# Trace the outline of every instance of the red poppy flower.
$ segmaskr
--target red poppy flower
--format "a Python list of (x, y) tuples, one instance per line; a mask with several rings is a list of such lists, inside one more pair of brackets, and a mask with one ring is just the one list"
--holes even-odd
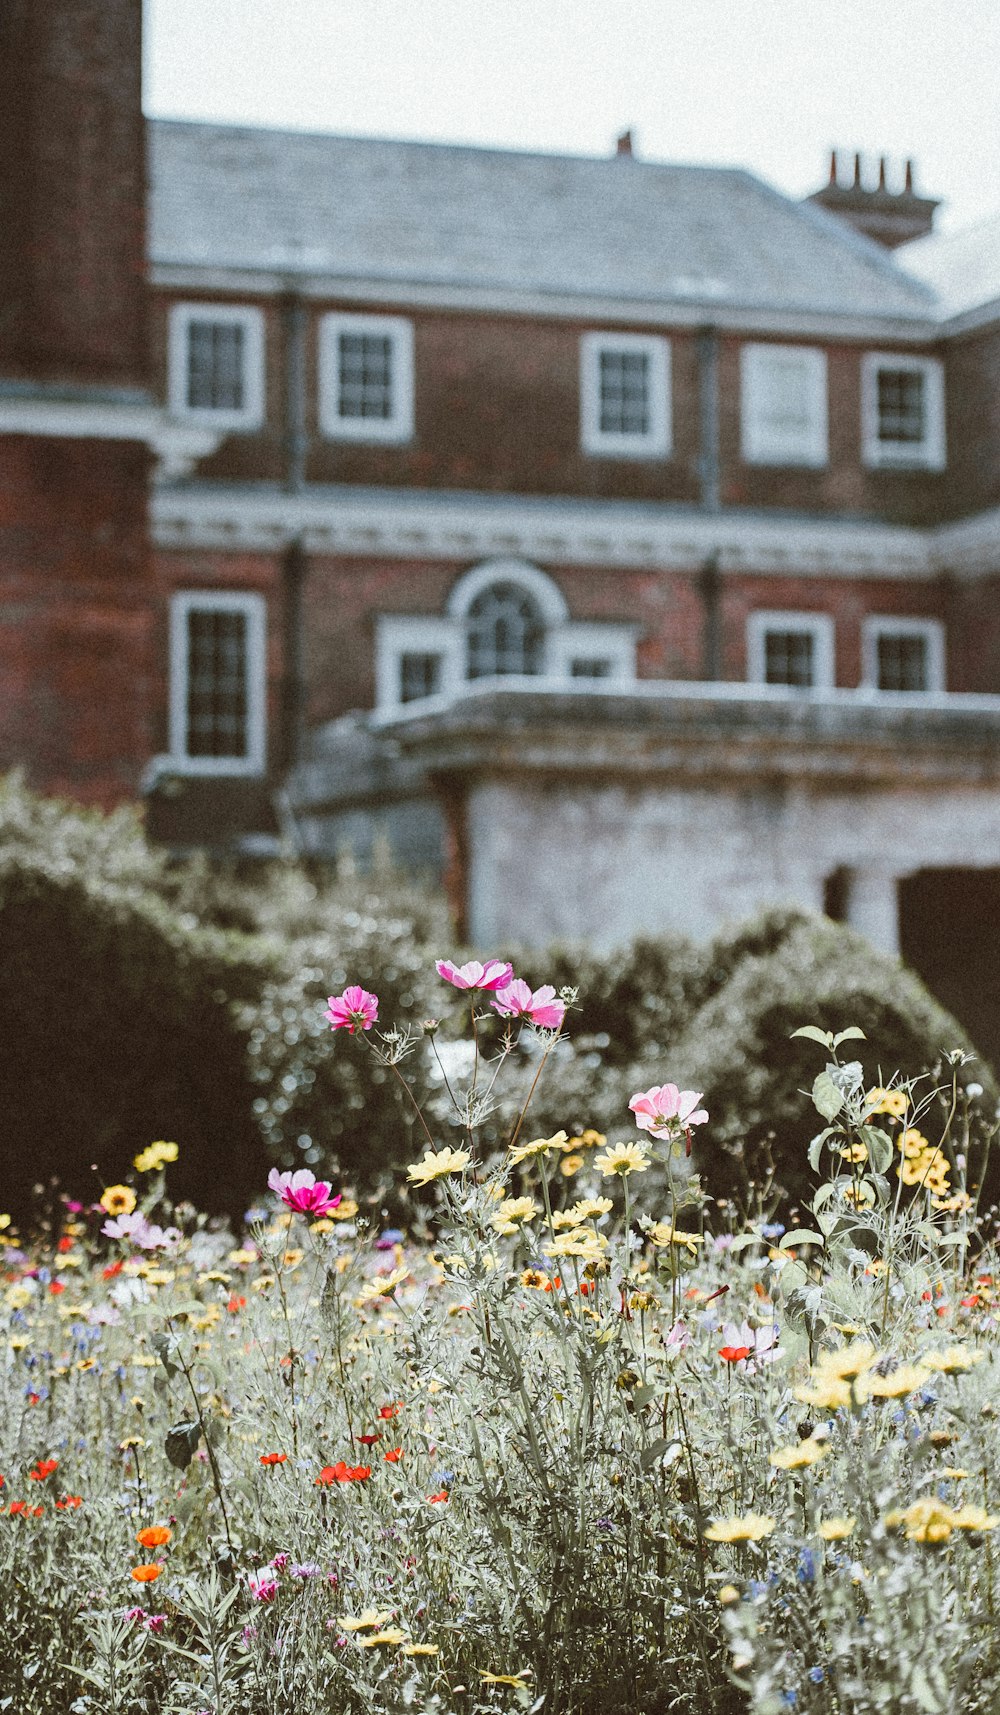
[(29, 1406), (35, 1406), (40, 1403), (41, 1395), (36, 1392), (30, 1392), (27, 1397), (27, 1402)]
[(359, 1435), (357, 1438), (359, 1443), (367, 1447), (371, 1446), (378, 1442), (381, 1438), (381, 1432), (376, 1432), (371, 1434)]
[(48, 1292), (52, 1295), (58, 1295), (62, 1293), (66, 1290), (64, 1283), (56, 1280), (49, 1283)]
[(118, 1260), (102, 1269), (102, 1277), (106, 1280), (117, 1276), (121, 1271), (123, 1267), (123, 1258)]
[(29, 1473), (29, 1480), (43, 1481), (47, 1478), (57, 1469), (58, 1463), (56, 1458), (37, 1462), (34, 1470)]
[(403, 1450), (401, 1446), (388, 1451), (384, 1455), (385, 1461), (395, 1463), (399, 1461), (402, 1456)]
[(364, 1481), (370, 1478), (371, 1468), (367, 1466), (360, 1466), (350, 1467), (343, 1461), (338, 1461), (335, 1465), (324, 1467), (316, 1480), (317, 1486), (330, 1486), (334, 1483), (345, 1483), (357, 1481)]
[(260, 1462), (262, 1465), (272, 1467), (287, 1461), (287, 1454), (283, 1452), (272, 1452), (260, 1456)]
[(443, 1502), (447, 1502), (449, 1498), (449, 1493), (446, 1489), (439, 1492), (428, 1496), (427, 1500), (432, 1503)]
[(379, 1408), (378, 1417), (383, 1420), (389, 1420), (393, 1419), (401, 1408), (402, 1401)]
[(235, 1294), (231, 1294), (228, 1301), (227, 1309), (230, 1314), (237, 1314), (246, 1307), (246, 1300), (245, 1296)]
[(747, 1346), (726, 1346), (719, 1349), (719, 1356), (728, 1363), (734, 1363), (745, 1360), (751, 1354), (751, 1348)]
[(68, 1252), (72, 1249), (73, 1241), (72, 1236), (65, 1234), (58, 1240), (58, 1251), (64, 1254)]
[(57, 1509), (62, 1510), (79, 1508), (82, 1504), (82, 1496), (68, 1495), (57, 1500), (55, 1504)]

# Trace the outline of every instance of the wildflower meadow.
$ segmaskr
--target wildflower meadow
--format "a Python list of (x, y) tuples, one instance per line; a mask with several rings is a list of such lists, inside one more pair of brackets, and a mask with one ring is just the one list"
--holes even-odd
[(436, 963), (440, 1018), (389, 1019), (361, 973), (327, 1004), (328, 1049), (400, 1088), (421, 1144), (388, 1199), (312, 1171), (274, 1169), (238, 1228), (171, 1195), (185, 1140), (136, 1138), (133, 1169), (118, 1183), (67, 1187), (30, 1225), (0, 1214), (4, 1339), (0, 1354), (0, 1708), (21, 1715), (472, 1715), (533, 1710), (539, 1715), (991, 1714), (1000, 1708), (998, 1358), (1000, 1282), (993, 1215), (983, 1196), (992, 1137), (969, 1118), (982, 1090), (964, 1052), (946, 1053), (939, 1082), (884, 1065), (875, 1084), (855, 1054), (879, 1052), (847, 1018), (835, 1033), (803, 1021), (797, 1035), (816, 1053), (806, 1198), (780, 1201), (766, 1179), (740, 1201), (710, 1193), (711, 1108), (653, 1064), (614, 1128), (535, 1133), (532, 1107), (580, 999), (572, 988), (534, 987), (496, 960)]

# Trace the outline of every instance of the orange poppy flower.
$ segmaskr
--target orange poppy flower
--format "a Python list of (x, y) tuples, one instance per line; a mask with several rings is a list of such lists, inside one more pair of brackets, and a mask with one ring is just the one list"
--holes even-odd
[(396, 1416), (401, 1407), (402, 1403), (401, 1401), (394, 1404), (387, 1405), (380, 1408), (378, 1414), (379, 1418), (383, 1420), (390, 1420)]
[(443, 1502), (447, 1502), (449, 1498), (449, 1492), (443, 1488), (440, 1492), (428, 1496), (427, 1500), (432, 1503)]
[(329, 1486), (335, 1483), (345, 1483), (357, 1481), (364, 1481), (370, 1478), (372, 1468), (362, 1465), (350, 1467), (343, 1461), (338, 1461), (335, 1465), (324, 1467), (315, 1481), (318, 1486)]
[(287, 1454), (283, 1452), (273, 1452), (259, 1456), (261, 1465), (272, 1467), (287, 1461)]
[(747, 1346), (726, 1346), (719, 1349), (719, 1355), (726, 1363), (733, 1363), (745, 1360), (751, 1354), (751, 1348)]
[(57, 1500), (55, 1504), (57, 1509), (61, 1510), (79, 1508), (82, 1504), (82, 1496), (68, 1495)]
[(57, 1469), (58, 1459), (37, 1460), (35, 1469), (29, 1473), (29, 1480), (43, 1481)]
[(403, 1453), (402, 1446), (388, 1451), (384, 1454), (385, 1461), (395, 1463), (399, 1461)]
[(138, 1583), (151, 1583), (159, 1577), (164, 1569), (162, 1564), (153, 1563), (136, 1566), (131, 1569), (131, 1578)]
[(142, 1529), (137, 1535), (136, 1539), (143, 1547), (154, 1548), (163, 1546), (171, 1540), (172, 1533), (170, 1529), (164, 1526), (150, 1526)]

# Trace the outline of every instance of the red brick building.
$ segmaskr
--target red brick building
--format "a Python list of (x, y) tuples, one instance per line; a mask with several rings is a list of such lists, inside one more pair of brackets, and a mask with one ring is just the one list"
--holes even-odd
[(643, 926), (697, 931), (776, 898), (839, 910), (885, 945), (914, 953), (932, 900), (957, 945), (960, 902), (1000, 872), (1000, 245), (995, 228), (951, 242), (928, 235), (935, 205), (904, 184), (864, 186), (858, 169), (798, 205), (745, 172), (639, 161), (626, 141), (603, 161), (141, 119), (140, 0), (6, 0), (0, 24), (0, 768), (23, 763), (35, 784), (101, 803), (144, 793), (154, 831), (176, 844), (266, 844), (278, 831), (310, 850), (366, 849), (381, 831), (405, 857), (446, 873), (472, 936), (581, 934), (613, 941)]

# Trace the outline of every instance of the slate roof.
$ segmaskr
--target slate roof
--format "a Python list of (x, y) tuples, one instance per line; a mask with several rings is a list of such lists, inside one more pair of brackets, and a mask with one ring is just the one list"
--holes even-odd
[(938, 297), (941, 314), (952, 316), (995, 302), (1000, 308), (1000, 215), (995, 215), (970, 227), (953, 233), (933, 234), (900, 248), (896, 254), (902, 266), (934, 290)]
[(629, 158), (586, 158), (185, 122), (150, 121), (150, 252), (153, 263), (262, 270), (297, 268), (342, 279), (603, 298), (650, 303), (688, 302), (730, 308), (925, 320), (934, 314), (934, 297), (920, 281), (906, 277), (882, 249), (821, 209), (786, 198), (745, 170), (655, 163)]

